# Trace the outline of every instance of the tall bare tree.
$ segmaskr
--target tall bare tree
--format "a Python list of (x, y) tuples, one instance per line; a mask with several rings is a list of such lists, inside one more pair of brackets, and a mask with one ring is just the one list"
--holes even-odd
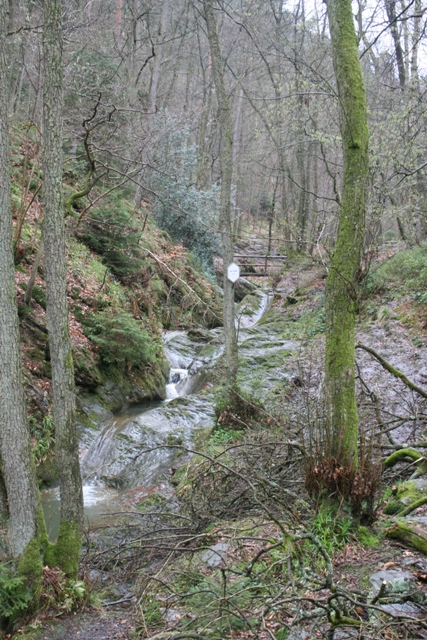
[(66, 284), (66, 245), (64, 213), (62, 198), (62, 53), (63, 45), (61, 0), (44, 0), (44, 19), (43, 42), (44, 64), (43, 117), (43, 186), (44, 220), (43, 224), (46, 274), (47, 321), (52, 369), (52, 378), (57, 461), (60, 481), (61, 517), (56, 553), (56, 561), (67, 574), (76, 576), (81, 546), (81, 530), (83, 522), (83, 503), (77, 439), (73, 358), (70, 338)]
[(42, 574), (42, 564), (38, 546), (45, 541), (45, 528), (39, 500), (34, 466), (32, 460), (22, 376), (19, 340), (19, 328), (15, 287), (12, 230), (9, 135), (8, 128), (8, 92), (6, 32), (8, 21), (8, 0), (0, 0), (0, 363), (0, 412), (1, 416), (0, 437), (1, 470), (7, 495), (7, 506), (3, 490), (0, 500), (7, 517), (8, 551), (14, 559), (19, 559), (21, 572), (34, 579)]
[(224, 266), (224, 309), (223, 314), (224, 326), (227, 387), (231, 392), (236, 388), (238, 365), (238, 356), (234, 304), (234, 292), (233, 287), (227, 276), (227, 266), (233, 262), (233, 242), (231, 212), (231, 198), (233, 159), (233, 153), (232, 122), (228, 98), (224, 83), (223, 64), (217, 31), (213, 0), (204, 0), (203, 4), (212, 62), (212, 69), (218, 104), (220, 129), (220, 152), (221, 172), (220, 215), (222, 254)]

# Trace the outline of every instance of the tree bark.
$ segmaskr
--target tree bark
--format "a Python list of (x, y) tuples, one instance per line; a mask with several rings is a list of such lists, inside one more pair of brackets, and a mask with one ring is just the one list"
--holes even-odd
[(43, 190), (44, 212), (43, 232), (45, 257), (47, 311), (47, 322), (52, 368), (52, 377), (57, 464), (59, 472), (61, 505), (61, 519), (55, 559), (67, 574), (76, 575), (81, 544), (81, 529), (83, 522), (83, 509), (82, 488), (78, 454), (78, 445), (75, 410), (75, 394), (72, 350), (69, 331), (66, 283), (66, 249), (64, 211), (62, 197), (62, 45), (61, 0), (44, 0), (44, 21), (43, 44), (45, 76), (43, 98), (43, 167), (44, 185)]
[(325, 361), (327, 416), (330, 439), (330, 452), (345, 468), (357, 467), (358, 415), (356, 403), (354, 362), (355, 348), (355, 321), (357, 310), (357, 292), (365, 219), (365, 209), (368, 175), (368, 136), (366, 95), (358, 53), (356, 36), (350, 0), (328, 0), (327, 9), (331, 36), (333, 61), (340, 106), (340, 120), (344, 166), (341, 206), (337, 238), (326, 283), (326, 357)]
[(222, 60), (213, 6), (214, 0), (203, 0), (204, 14), (207, 26), (208, 36), (212, 62), (212, 70), (217, 97), (219, 112), (220, 135), (221, 189), (220, 197), (222, 254), (224, 266), (224, 309), (223, 313), (224, 325), (226, 373), (226, 385), (231, 392), (235, 389), (237, 380), (238, 362), (238, 353), (235, 323), (234, 292), (232, 283), (227, 278), (227, 268), (233, 261), (233, 243), (231, 217), (231, 196), (233, 163), (232, 136), (232, 123), (229, 102), (225, 87)]
[(4, 483), (7, 494), (8, 522), (7, 524), (9, 549), (14, 558), (21, 557), (43, 527), (40, 518), (40, 507), (35, 472), (32, 459), (22, 377), (19, 341), (19, 331), (14, 272), (10, 178), (10, 156), (8, 126), (8, 94), (6, 33), (8, 0), (0, 0), (0, 362), (0, 413), (1, 417), (0, 436), (0, 450)]

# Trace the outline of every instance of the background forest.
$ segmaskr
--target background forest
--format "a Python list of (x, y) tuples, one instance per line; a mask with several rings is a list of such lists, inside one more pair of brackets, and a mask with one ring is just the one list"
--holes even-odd
[[(209, 0), (0, 0), (0, 66), (1, 160), (8, 134), (11, 148), (10, 186), (15, 274), (29, 430), (28, 461), (42, 489), (61, 484), (62, 518), (57, 541), (49, 541), (34, 480), (30, 518), (22, 507), (20, 517), (35, 522), (28, 547), (14, 549), (14, 510), (20, 492), (11, 490), (14, 471), (5, 443), (13, 440), (5, 402), (0, 477), (0, 638), (22, 633), (30, 639), (61, 637), (195, 639), (426, 638), (426, 409), (427, 163), (427, 6), (423, 0), (386, 0), (352, 3), (358, 55), (366, 89), (370, 149), (365, 218), (362, 186), (359, 206), (362, 222), (360, 259), (355, 239), (339, 268), (339, 240), (345, 212), (346, 150), (362, 148), (367, 137), (346, 100), (354, 88), (342, 78), (332, 22), (345, 1)], [(128, 514), (92, 529), (84, 529), (76, 425), (85, 493), (93, 481), (114, 492), (117, 509)], [(332, 324), (350, 344), (348, 372), (354, 398), (355, 427), (348, 451), (345, 444), (351, 421), (344, 404), (330, 420), (334, 383), (345, 396), (343, 377), (330, 381), (340, 350), (331, 348)], [(48, 307), (62, 285), (75, 369), (64, 359), (63, 370), (69, 369), (68, 400), (54, 399), (58, 362), (68, 329), (59, 330)], [(68, 256), (53, 253), (53, 235), (48, 235), (54, 190), (67, 245)], [(247, 276), (232, 288), (222, 277), (232, 249)], [(225, 168), (230, 151), (231, 228), (224, 228)], [(85, 608), (89, 614), (66, 619), (61, 627), (41, 626), (47, 618)], [(52, 266), (64, 258), (63, 284), (49, 285)], [(237, 325), (234, 370), (226, 342)], [(63, 59), (55, 66), (55, 37), (63, 36)], [(182, 384), (183, 392), (163, 403), (168, 387)], [(156, 417), (137, 428), (136, 408), (148, 414)], [(72, 399), (62, 432), (58, 408)], [(237, 320), (224, 312), (230, 292)], [(107, 440), (113, 442), (101, 465), (99, 454)], [(339, 283), (347, 297), (332, 296)], [(215, 59), (215, 29), (221, 58)], [(123, 422), (115, 435), (107, 429)]]
[[(96, 2), (70, 3), (64, 6), (65, 56), (64, 64), (66, 173), (84, 189), (89, 183), (124, 189), (138, 205), (147, 201), (160, 226), (185, 243), (207, 265), (216, 249), (215, 239), (209, 232), (215, 225), (215, 204), (219, 175), (219, 139), (217, 109), (208, 44), (199, 2)], [(235, 221), (236, 229), (245, 215), (275, 218), (274, 238), (289, 251), (321, 252), (333, 242), (342, 167), (337, 105), (325, 5), (292, 5), (272, 1), (219, 4), (216, 11), (224, 64), (225, 79), (232, 112)], [(366, 234), (366, 255), (384, 240), (399, 239), (412, 243), (423, 239), (425, 203), (425, 20), (423, 3), (354, 5), (360, 53), (368, 97), (371, 159), (369, 212)], [(11, 52), (11, 112), (16, 123), (30, 133), (32, 157), (40, 146), (41, 88), (40, 3), (12, 2), (9, 32)], [(87, 201), (80, 205), (81, 223), (88, 224)], [(36, 167), (32, 176), (33, 186), (38, 177)]]

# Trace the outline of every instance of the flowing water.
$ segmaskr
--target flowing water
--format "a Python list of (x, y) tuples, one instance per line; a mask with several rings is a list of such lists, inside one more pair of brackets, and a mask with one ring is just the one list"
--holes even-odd
[[(192, 332), (171, 331), (165, 334), (165, 354), (170, 364), (170, 375), (166, 390), (166, 400), (127, 407), (104, 423), (81, 457), (85, 514), (87, 521), (92, 524), (116, 512), (128, 504), (126, 496), (138, 487), (149, 489), (166, 483), (167, 476), (185, 460), (186, 454), (180, 447), (192, 448), (195, 434), (199, 431), (212, 428), (214, 421), (213, 397), (208, 390), (198, 394), (209, 378), (209, 373), (224, 350), (221, 329), (203, 331), (193, 339), (188, 335)], [(240, 342), (247, 338), (246, 332), (258, 322), (267, 308), (271, 298), (268, 294), (257, 292), (245, 306), (245, 301), (238, 306), (237, 321)], [(56, 539), (59, 521), (59, 489), (42, 491), (42, 502), (51, 539)]]

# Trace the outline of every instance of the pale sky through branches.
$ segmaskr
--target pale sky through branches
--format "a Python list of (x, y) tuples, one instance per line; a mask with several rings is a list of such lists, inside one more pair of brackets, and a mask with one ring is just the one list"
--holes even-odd
[[(384, 2), (375, 2), (370, 0), (362, 4), (362, 20), (365, 42), (361, 42), (359, 47), (360, 55), (364, 52), (367, 45), (372, 47), (374, 54), (379, 57), (387, 54), (394, 57), (394, 47)], [(407, 63), (410, 67), (413, 47), (412, 38), (414, 19), (416, 12), (416, 0), (409, 0), (405, 3), (396, 3), (396, 9), (398, 29), (404, 48), (407, 44)], [(326, 20), (326, 32), (328, 32), (326, 16), (326, 3), (322, 0), (289, 0), (285, 5), (292, 11), (297, 10), (302, 11), (304, 5), (306, 21), (315, 23), (317, 29), (322, 30)], [(422, 76), (427, 75), (427, 0), (421, 0), (420, 38), (418, 48), (418, 61), (419, 71)], [(359, 32), (358, 17), (360, 2), (353, 0), (353, 12), (356, 23), (356, 28)]]

